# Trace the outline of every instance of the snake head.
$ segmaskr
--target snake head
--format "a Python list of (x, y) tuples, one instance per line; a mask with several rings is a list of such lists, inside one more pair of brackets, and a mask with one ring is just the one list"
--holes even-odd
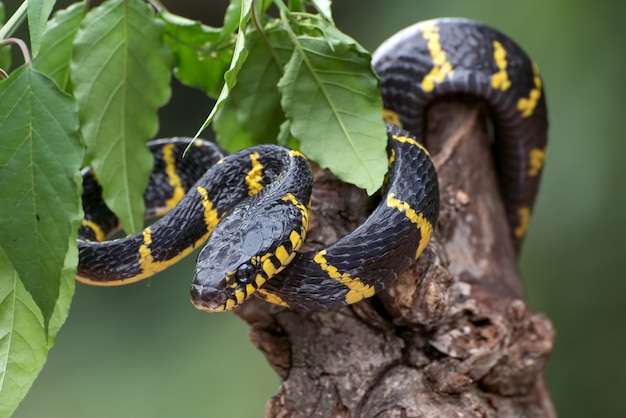
[(230, 310), (239, 305), (257, 290), (258, 284), (255, 280), (258, 275), (258, 267), (252, 264), (250, 257), (242, 256), (238, 250), (232, 250), (226, 246), (222, 247), (220, 251), (209, 250), (208, 245), (201, 252), (198, 258), (195, 276), (191, 286), (191, 300), (196, 308), (210, 312), (217, 312)]
[[(232, 212), (227, 218), (220, 222), (211, 234), (207, 243), (200, 253), (197, 261), (196, 272), (191, 288), (191, 300), (196, 308), (211, 312), (225, 311), (230, 310), (241, 304), (268, 280), (278, 273), (291, 262), (306, 235), (306, 214), (289, 200), (279, 199), (274, 204), (254, 208), (246, 207)], [(292, 221), (286, 224), (285, 219)]]

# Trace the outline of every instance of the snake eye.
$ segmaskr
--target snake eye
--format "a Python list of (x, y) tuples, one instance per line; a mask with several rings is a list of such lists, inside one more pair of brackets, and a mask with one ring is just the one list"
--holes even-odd
[(253, 278), (255, 273), (254, 269), (251, 265), (247, 264), (242, 264), (239, 268), (235, 274), (235, 277), (238, 282), (242, 284), (246, 284), (251, 282)]

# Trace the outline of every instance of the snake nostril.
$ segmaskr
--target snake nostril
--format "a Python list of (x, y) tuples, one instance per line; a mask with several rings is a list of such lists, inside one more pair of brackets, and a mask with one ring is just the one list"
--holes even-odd
[(192, 283), (190, 291), (192, 303), (199, 309), (208, 310), (214, 310), (225, 304), (227, 298), (225, 294), (217, 290), (216, 288), (204, 286)]

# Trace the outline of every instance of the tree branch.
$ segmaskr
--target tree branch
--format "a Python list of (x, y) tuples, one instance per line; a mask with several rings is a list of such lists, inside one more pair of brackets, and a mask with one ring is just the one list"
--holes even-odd
[[(297, 312), (270, 305), (260, 300), (252, 300), (237, 310), (237, 314), (251, 325), (250, 339), (266, 356), (270, 364), (284, 380), (277, 395), (268, 402), (268, 417), (364, 417), (495, 416), (554, 417), (555, 413), (543, 377), (543, 370), (553, 344), (554, 332), (547, 318), (528, 309), (492, 162), (485, 112), (481, 105), (457, 98), (433, 105), (429, 113), (427, 143), (438, 170), (441, 195), (441, 213), (435, 237), (418, 261), (385, 292), (369, 300), (342, 309), (314, 312)], [(325, 170), (317, 170), (309, 237), (306, 250), (334, 241), (361, 223), (375, 203), (353, 187), (340, 183)]]

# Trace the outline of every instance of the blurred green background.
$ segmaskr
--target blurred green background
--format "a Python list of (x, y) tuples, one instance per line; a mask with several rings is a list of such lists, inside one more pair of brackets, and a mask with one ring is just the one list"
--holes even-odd
[[(557, 330), (556, 346), (547, 370), (549, 386), (560, 417), (626, 417), (626, 317), (625, 242), (626, 117), (624, 71), (626, 60), (626, 2), (571, 0), (482, 1), (338, 0), (333, 8), (338, 26), (371, 50), (392, 33), (416, 21), (439, 16), (462, 16), (489, 23), (517, 40), (539, 65), (547, 91), (551, 125), (549, 150), (544, 179), (521, 263), (532, 307), (550, 316)], [(279, 380), (247, 339), (247, 327), (232, 314), (208, 315), (195, 310), (187, 300), (194, 256), (186, 261), (152, 280), (121, 288), (95, 288), (79, 284), (69, 318), (57, 339), (45, 368), (15, 415), (19, 417), (200, 417), (263, 417), (265, 400), (275, 392)], [(199, 93), (178, 87), (169, 106), (162, 111), (162, 135), (192, 135), (208, 113), (210, 102)], [(168, 1), (171, 10), (219, 27), (226, 0), (203, 2)], [(16, 8), (17, 2), (7, 1), (8, 14)]]

